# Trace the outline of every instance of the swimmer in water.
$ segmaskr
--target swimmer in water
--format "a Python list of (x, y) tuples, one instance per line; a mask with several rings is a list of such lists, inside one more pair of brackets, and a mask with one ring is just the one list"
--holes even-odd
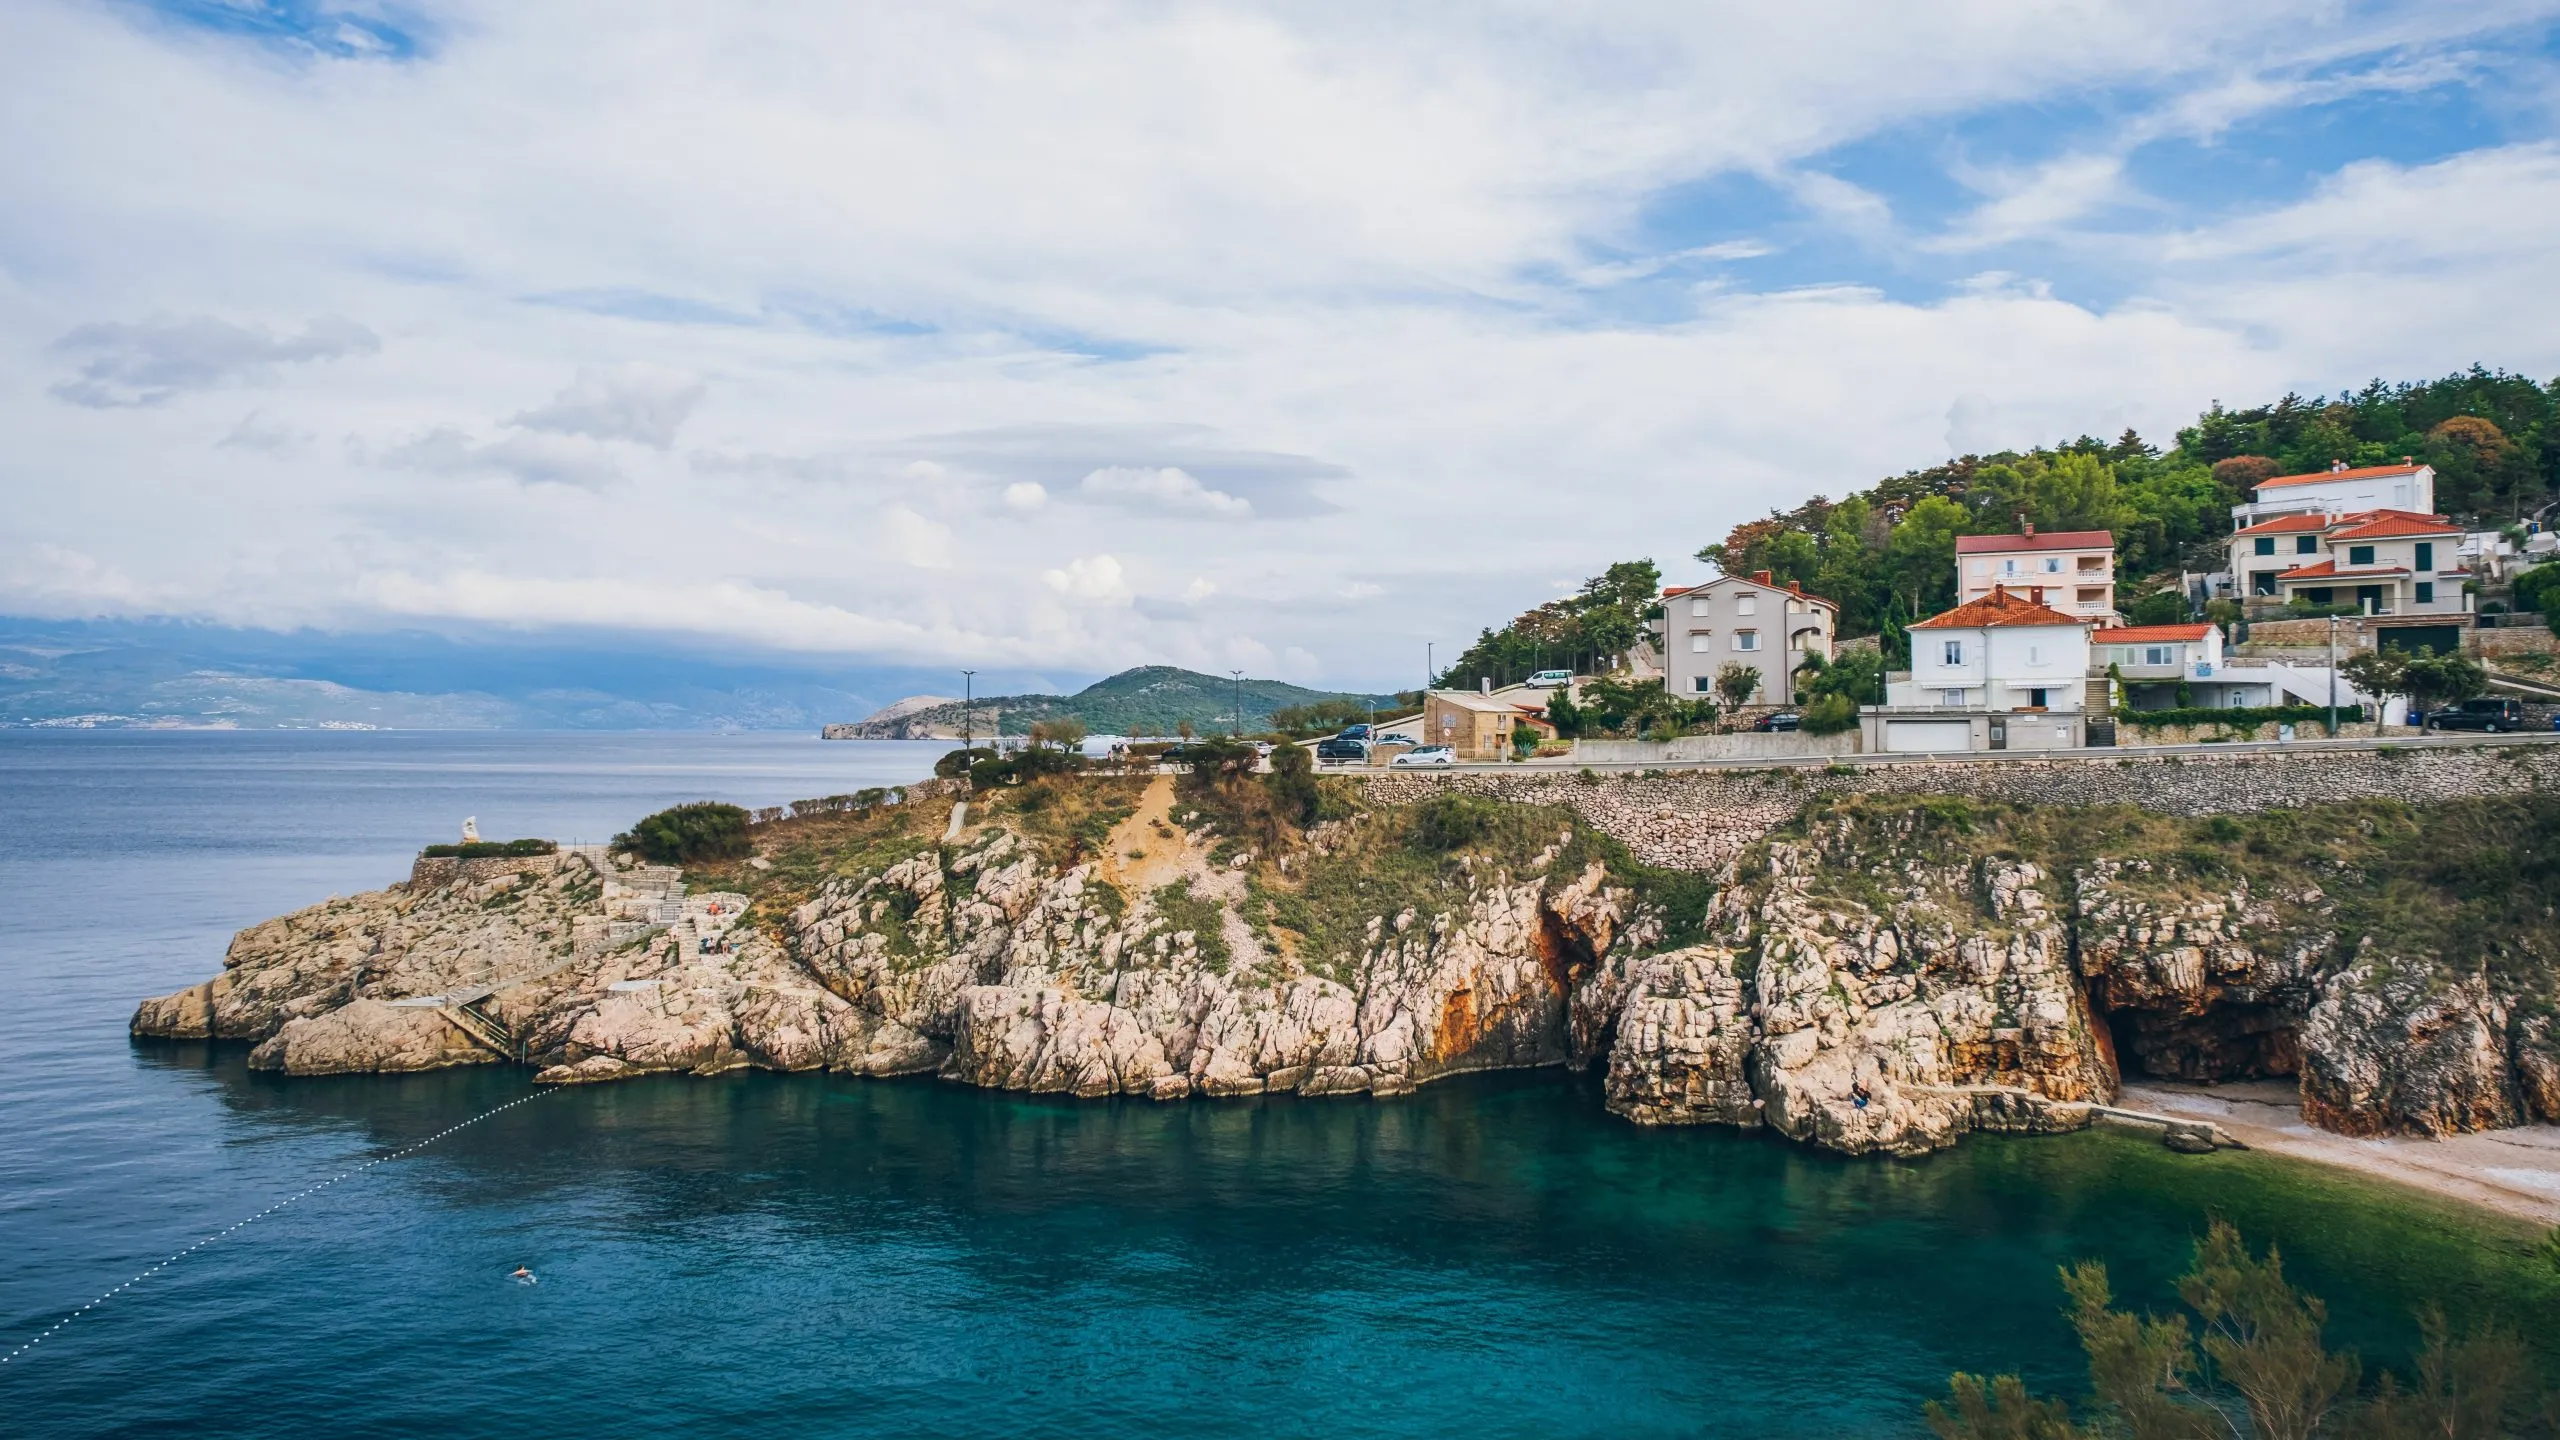
[(511, 1273), (510, 1277), (519, 1283), (529, 1285), (538, 1283), (537, 1279), (529, 1268), (520, 1266)]

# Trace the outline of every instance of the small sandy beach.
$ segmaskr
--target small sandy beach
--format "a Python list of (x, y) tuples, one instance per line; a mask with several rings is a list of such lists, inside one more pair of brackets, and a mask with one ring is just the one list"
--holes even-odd
[(2145, 1081), (2125, 1085), (2118, 1103), (2126, 1107), (2215, 1123), (2231, 1136), (2256, 1149), (2347, 1167), (2367, 1174), (2480, 1205), (2542, 1225), (2560, 1225), (2560, 1126), (2540, 1125), (2439, 1139), (2409, 1138), (2355, 1139), (2315, 1128), (2301, 1118), (2298, 1091), (2290, 1081), (2241, 1082), (2211, 1086)]

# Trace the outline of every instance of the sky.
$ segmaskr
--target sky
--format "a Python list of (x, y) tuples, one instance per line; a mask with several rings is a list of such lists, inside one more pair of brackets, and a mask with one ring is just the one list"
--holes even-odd
[(2242, 404), (2486, 365), (2560, 374), (2560, 0), (2408, 3), (1507, 4), (984, 4), (331, 3), (327, 0), (12, 0), (0, 27), (0, 615), (174, 619), (285, 629), (487, 632), (738, 658), (1083, 678), (1149, 662), (1357, 689), (1409, 685), (1486, 627), (1639, 554), (1693, 580), (1695, 551), (1741, 520), (1959, 454), (2137, 429), (2159, 443), (2215, 398)]

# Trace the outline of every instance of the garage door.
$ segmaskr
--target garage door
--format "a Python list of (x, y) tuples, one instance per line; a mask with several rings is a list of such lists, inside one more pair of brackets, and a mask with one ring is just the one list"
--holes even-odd
[(1938, 753), (1963, 752), (1970, 748), (1970, 723), (1965, 721), (1887, 720), (1885, 728), (1885, 750), (1892, 753)]

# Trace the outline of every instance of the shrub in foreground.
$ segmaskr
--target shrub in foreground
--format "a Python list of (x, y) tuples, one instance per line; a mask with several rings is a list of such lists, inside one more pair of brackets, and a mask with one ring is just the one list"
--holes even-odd
[(681, 805), (647, 816), (614, 843), (634, 849), (652, 863), (683, 864), (702, 861), (741, 858), (750, 852), (748, 811), (727, 803), (704, 801)]

